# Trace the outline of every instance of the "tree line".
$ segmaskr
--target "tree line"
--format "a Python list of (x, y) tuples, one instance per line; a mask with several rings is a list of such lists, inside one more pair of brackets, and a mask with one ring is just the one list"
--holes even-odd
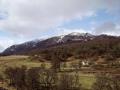
[(53, 58), (55, 54), (58, 55), (59, 55), (61, 61), (65, 61), (66, 59), (67, 58), (72, 56), (79, 59), (94, 58), (96, 58), (100, 56), (106, 59), (107, 60), (117, 60), (115, 59), (120, 58), (120, 40), (119, 38), (111, 37), (107, 37), (105, 38), (97, 38), (93, 40), (85, 42), (84, 42), (68, 43), (68, 44), (57, 46), (41, 50), (36, 50), (32, 52), (30, 52), (31, 57), (32, 56), (36, 55), (36, 54), (41, 56), (42, 57), (46, 60), (51, 60), (49, 61), (53, 60)]
[[(12, 68), (7, 68), (5, 71), (5, 78), (8, 84), (8, 85), (13, 87), (17, 90), (86, 90), (85, 88), (81, 86), (80, 77), (78, 72), (76, 72), (73, 74), (72, 74), (65, 72), (64, 73), (54, 72), (54, 70), (50, 69), (48, 69), (37, 67), (32, 68), (28, 69), (24, 66), (20, 67)], [(90, 90), (120, 90), (120, 76), (116, 75), (107, 74), (103, 73), (105, 74), (99, 74), (95, 76), (96, 80), (94, 84), (92, 86)], [(8, 90), (1, 87), (0, 86), (0, 90)]]
[(54, 72), (54, 70), (52, 69), (47, 69), (39, 67), (36, 67), (28, 69), (24, 66), (20, 67), (12, 68), (8, 68), (5, 70), (5, 74), (8, 85), (13, 87), (17, 89), (15, 90), (81, 90), (81, 88), (79, 80), (79, 74), (77, 73), (74, 74), (74, 76), (66, 73), (59, 74), (58, 72)]

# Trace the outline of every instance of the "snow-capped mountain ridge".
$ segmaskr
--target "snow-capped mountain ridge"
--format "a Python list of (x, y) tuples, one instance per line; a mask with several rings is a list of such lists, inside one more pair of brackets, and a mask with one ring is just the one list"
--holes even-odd
[(77, 32), (73, 32), (67, 35), (76, 36), (83, 36), (87, 33), (81, 33)]
[(91, 39), (92, 37), (93, 39), (94, 35), (87, 33), (82, 33), (76, 32), (72, 32), (72, 33), (65, 35), (58, 36), (59, 40), (58, 38), (57, 43), (61, 42), (65, 42), (69, 40), (74, 41), (78, 41), (85, 40), (87, 38)]
[(73, 32), (67, 35), (76, 36), (94, 36), (92, 34), (88, 33), (81, 33), (77, 32)]
[(17, 54), (26, 52), (36, 49), (43, 49), (48, 47), (52, 47), (52, 46), (64, 44), (74, 42), (84, 42), (94, 39), (95, 36), (88, 33), (82, 33), (75, 32), (65, 35), (58, 36), (49, 38), (48, 39), (40, 40), (38, 39), (26, 42), (21, 44), (15, 45), (12, 46), (7, 48), (7, 49), (2, 53), (6, 55), (7, 53), (7, 55), (12, 54)]

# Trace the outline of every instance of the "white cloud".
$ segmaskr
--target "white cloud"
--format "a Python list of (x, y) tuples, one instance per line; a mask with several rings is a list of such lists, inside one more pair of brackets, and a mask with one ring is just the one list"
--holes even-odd
[(112, 12), (111, 11), (115, 12), (119, 12), (120, 10), (120, 0), (104, 0), (104, 1), (103, 5), (107, 8), (108, 12)]
[(9, 38), (4, 37), (0, 37), (0, 52), (7, 48), (8, 47), (14, 44), (15, 44), (14, 40), (12, 40)]
[(120, 25), (118, 25), (112, 22), (106, 22), (104, 23), (98, 27), (94, 29), (93, 33), (98, 34), (103, 34), (116, 35), (120, 35)]
[(39, 33), (52, 28), (57, 28), (57, 26), (61, 25), (64, 21), (68, 21), (73, 19), (75, 18), (80, 19), (94, 15), (97, 10), (102, 9), (107, 9), (109, 13), (110, 12), (116, 11), (120, 10), (119, 4), (120, 6), (120, 0), (0, 0), (0, 10), (7, 12), (8, 17), (3, 21), (0, 21), (0, 28), (14, 34), (15, 35), (26, 37), (31, 37)]

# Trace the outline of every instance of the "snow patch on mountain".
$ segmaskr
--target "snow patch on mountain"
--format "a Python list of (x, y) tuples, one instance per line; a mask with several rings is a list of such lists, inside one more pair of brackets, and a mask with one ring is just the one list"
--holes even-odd
[(64, 39), (65, 35), (62, 35), (57, 38), (59, 38), (57, 42), (57, 43), (64, 42), (63, 37)]
[(81, 33), (77, 32), (73, 32), (67, 35), (74, 36), (82, 36), (89, 37), (94, 36), (92, 34), (88, 33)]

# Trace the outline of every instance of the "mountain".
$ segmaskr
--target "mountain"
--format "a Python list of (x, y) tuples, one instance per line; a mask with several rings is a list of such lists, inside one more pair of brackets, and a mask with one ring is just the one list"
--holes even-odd
[(8, 55), (21, 54), (25, 54), (37, 49), (37, 50), (41, 50), (52, 47), (63, 45), (63, 44), (76, 43), (76, 42), (79, 43), (91, 41), (95, 39), (102, 39), (106, 37), (110, 37), (111, 36), (104, 35), (100, 35), (96, 36), (89, 33), (80, 33), (75, 32), (65, 35), (57, 36), (53, 37), (43, 40), (35, 40), (27, 42), (21, 44), (15, 45), (9, 47), (1, 53), (3, 54), (1, 55)]

